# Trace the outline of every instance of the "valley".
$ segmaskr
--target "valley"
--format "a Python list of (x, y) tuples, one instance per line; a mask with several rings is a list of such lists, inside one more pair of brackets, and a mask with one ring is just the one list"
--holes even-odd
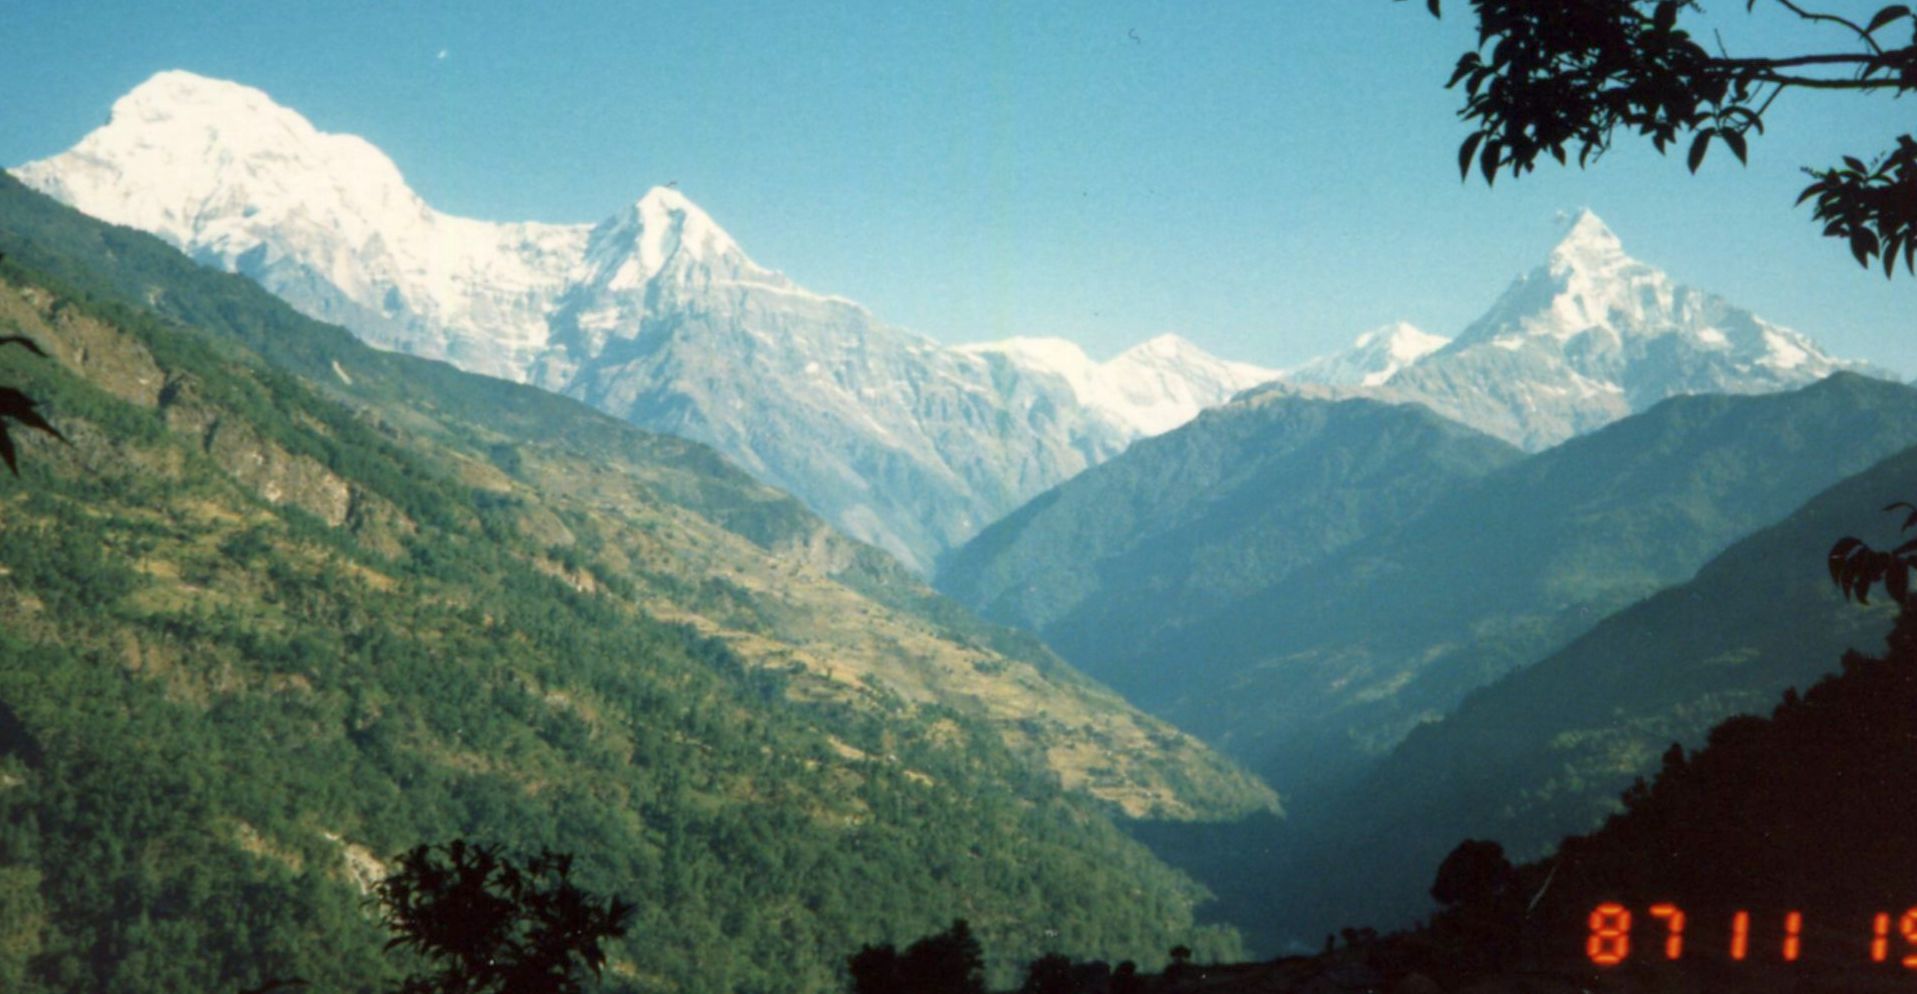
[[(147, 75), (77, 142), (0, 174), (0, 336), (0, 382), (32, 403), (0, 410), (19, 472), (0, 476), (0, 989), (30, 992), (314, 989), (372, 993), (403, 983), (385, 895), (406, 852), (459, 839), (517, 854), (566, 853), (586, 889), (631, 903), (630, 928), (610, 939), (595, 984), (614, 991), (898, 994), (949, 966), (966, 994), (1455, 988), (1524, 967), (1571, 985), (1599, 976), (1560, 944), (1598, 901), (1652, 902), (1667, 878), (1701, 914), (1719, 914), (1730, 864), (1642, 854), (1670, 839), (1731, 848), (1779, 885), (1818, 890), (1818, 875), (1697, 820), (1737, 815), (1808, 847), (1827, 835), (1898, 866), (1907, 847), (1864, 795), (1896, 784), (1846, 768), (1846, 752), (1901, 763), (1912, 616), (1897, 500), (1917, 498), (1917, 390), (1900, 375), (1638, 259), (1594, 209), (1566, 212), (1511, 282), (1441, 288), (1487, 306), (1439, 334), (1349, 299), (1350, 347), (1292, 363), (1227, 360), (1168, 330), (1105, 349), (995, 321), (943, 342), (762, 264), (670, 179), (589, 223), (479, 220), (434, 208), (382, 148), (243, 83), (177, 69)], [(1874, 601), (1826, 553), (1847, 534), (1878, 559)], [(1221, 240), (1218, 283), (1179, 289), (1186, 304), (1243, 290)], [(1605, 975), (1622, 992), (1679, 982), (1648, 968)], [(1806, 756), (1774, 788), (1760, 757), (1774, 747)], [(1836, 904), (1896, 896), (1832, 883), (1815, 895)], [(1852, 813), (1843, 829), (1818, 826), (1819, 804)]]

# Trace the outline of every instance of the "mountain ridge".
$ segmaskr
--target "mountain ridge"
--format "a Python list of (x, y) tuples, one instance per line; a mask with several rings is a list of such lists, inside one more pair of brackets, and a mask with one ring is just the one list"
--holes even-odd
[(677, 191), (658, 187), (596, 225), (482, 222), (438, 213), (412, 191), (389, 158), (361, 138), (326, 134), (256, 89), (178, 71), (160, 73), (117, 102), (110, 120), (65, 153), (11, 170), (23, 182), (97, 217), (158, 233), (205, 263), (250, 276), (310, 316), (341, 324), (373, 344), (564, 393), (639, 424), (710, 443), (762, 480), (796, 495), (852, 536), (878, 544), (923, 571), (938, 554), (1030, 496), (1119, 451), (1142, 431), (1124, 412), (1150, 409), (1155, 426), (1227, 397), (1239, 384), (1217, 382), (1225, 363), (1165, 364), (1127, 384), (1161, 390), (1168, 402), (1087, 407), (1065, 381), (889, 327), (846, 298), (813, 293), (753, 261), (711, 218)]
[(1376, 387), (1381, 395), (1425, 403), (1439, 412), (1536, 452), (1681, 394), (1770, 392), (1804, 385), (1840, 370), (1868, 371), (1865, 364), (1834, 359), (1805, 335), (1766, 321), (1716, 295), (1679, 284), (1662, 271), (1627, 255), (1620, 239), (1590, 210), (1580, 212), (1541, 265), (1515, 280), (1482, 315), (1446, 345), (1409, 364)]
[(1825, 575), (1823, 554), (1840, 535), (1855, 534), (1885, 549), (1900, 543), (1896, 517), (1876, 513), (1885, 500), (1906, 491), (1917, 474), (1917, 449), (1903, 449), (1815, 494), (1785, 517), (1731, 545), (1698, 569), (1695, 575), (1618, 611), (1554, 653), (1472, 693), (1442, 720), (1420, 727), (1329, 807), (1313, 810), (1317, 822), (1300, 828), (1298, 864), (1282, 872), (1302, 880), (1314, 877), (1312, 852), (1390, 837), (1390, 856), (1318, 887), (1307, 899), (1329, 917), (1355, 915), (1386, 923), (1417, 914), (1424, 896), (1402, 876), (1408, 866), (1429, 866), (1462, 837), (1495, 838), (1519, 859), (1542, 855), (1562, 836), (1591, 831), (1621, 808), (1618, 797), (1637, 778), (1651, 777), (1671, 742), (1698, 748), (1715, 723), (1741, 713), (1762, 713), (1789, 687), (1804, 688), (1834, 669), (1846, 649), (1870, 650), (1890, 630), (1895, 609), (1877, 602), (1866, 608), (1847, 602)]

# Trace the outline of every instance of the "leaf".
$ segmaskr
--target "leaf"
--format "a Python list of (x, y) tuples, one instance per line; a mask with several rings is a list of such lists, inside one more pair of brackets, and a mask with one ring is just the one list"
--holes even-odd
[(1458, 160), (1462, 179), (1468, 181), (1473, 160), (1477, 149), (1484, 137), (1483, 132), (1474, 132), (1461, 144)]
[(1891, 564), (1884, 578), (1886, 591), (1893, 600), (1900, 604), (1905, 603), (1909, 590), (1908, 567), (1903, 562), (1899, 561)]
[(1747, 148), (1746, 139), (1742, 131), (1726, 130), (1721, 132), (1724, 141), (1741, 164), (1747, 164)]
[(64, 441), (64, 437), (37, 412), (37, 403), (17, 389), (10, 387), (0, 387), (0, 424), (9, 419), (21, 422), (27, 426), (44, 432)]
[(1713, 129), (1706, 129), (1698, 132), (1690, 148), (1688, 156), (1688, 163), (1689, 171), (1693, 173), (1697, 171), (1705, 157), (1710, 139), (1715, 132)]
[(1877, 240), (1869, 231), (1858, 229), (1852, 232), (1850, 236), (1850, 248), (1860, 265), (1868, 267), (1870, 257), (1877, 253)]
[(1669, 33), (1675, 24), (1679, 4), (1674, 0), (1662, 0), (1654, 11), (1654, 29), (1661, 33)]
[(1496, 173), (1502, 148), (1502, 143), (1496, 140), (1486, 142), (1480, 155), (1480, 166), (1488, 186), (1494, 185)]
[(1870, 34), (1898, 19), (1910, 16), (1911, 12), (1910, 8), (1904, 5), (1890, 5), (1878, 10), (1865, 28), (1865, 33)]
[(1827, 563), (1832, 581), (1841, 584), (1841, 574), (1845, 564), (1853, 551), (1863, 545), (1862, 541), (1854, 537), (1844, 537), (1834, 544), (1827, 556)]

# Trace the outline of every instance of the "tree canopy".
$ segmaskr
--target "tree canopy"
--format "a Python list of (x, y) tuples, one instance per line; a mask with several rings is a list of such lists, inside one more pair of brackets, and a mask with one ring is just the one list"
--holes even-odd
[(384, 924), (396, 934), (386, 947), (411, 949), (432, 967), (407, 979), (401, 990), (405, 994), (574, 994), (581, 990), (581, 972), (599, 973), (606, 959), (603, 942), (623, 935), (634, 907), (616, 898), (601, 898), (581, 889), (570, 881), (571, 856), (545, 851), (522, 864), (501, 854), (498, 848), (456, 840), (442, 847), (418, 846), (401, 857), (398, 868), (377, 886)]
[[(1786, 90), (1813, 90), (1898, 95), (1917, 89), (1917, 13), (1903, 3), (1881, 6), (1865, 19), (1812, 10), (1793, 0), (1744, 0), (1748, 14), (1761, 2), (1774, 3), (1811, 27), (1829, 29), (1832, 45), (1800, 52), (1732, 54), (1717, 36), (1707, 45), (1687, 29), (1682, 16), (1704, 10), (1698, 0), (1571, 0), (1544, 4), (1526, 0), (1469, 0), (1478, 22), (1478, 47), (1461, 55), (1447, 86), (1464, 88), (1460, 117), (1474, 128), (1459, 148), (1460, 171), (1467, 179), (1474, 168), (1491, 184), (1501, 172), (1517, 176), (1533, 170), (1542, 154), (1564, 164), (1574, 152), (1581, 167), (1607, 151), (1619, 130), (1648, 139), (1660, 153), (1688, 137), (1687, 165), (1694, 173), (1716, 141), (1744, 162), (1751, 137), (1763, 134), (1765, 115)], [(1810, 203), (1827, 236), (1843, 239), (1861, 266), (1880, 262), (1888, 278), (1901, 260), (1906, 270), (1917, 274), (1917, 139), (1908, 133), (1894, 137), (1891, 148), (1868, 158), (1846, 154), (1836, 166), (1805, 169), (1811, 180), (1797, 200)], [(1431, 14), (1441, 16), (1441, 0), (1425, 0)]]

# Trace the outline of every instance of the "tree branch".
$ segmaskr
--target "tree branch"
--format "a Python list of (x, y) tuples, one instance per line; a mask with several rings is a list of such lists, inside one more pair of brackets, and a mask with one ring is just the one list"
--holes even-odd
[(1895, 79), (1833, 79), (1762, 72), (1747, 76), (1752, 82), (1774, 84), (1786, 87), (1801, 87), (1809, 89), (1862, 91), (1883, 90), (1909, 90), (1910, 85)]
[(1760, 57), (1747, 58), (1725, 57), (1714, 57), (1713, 61), (1722, 65), (1737, 67), (1775, 68), (1790, 68), (1814, 65), (1877, 65), (1886, 63), (1884, 56), (1858, 53), (1833, 53), (1776, 58)]
[(1777, 3), (1801, 18), (1810, 21), (1822, 21), (1836, 23), (1854, 32), (1878, 55), (1883, 55), (1882, 51), (1869, 32), (1859, 25), (1841, 16), (1807, 10), (1799, 6), (1792, 0), (1776, 0)]

